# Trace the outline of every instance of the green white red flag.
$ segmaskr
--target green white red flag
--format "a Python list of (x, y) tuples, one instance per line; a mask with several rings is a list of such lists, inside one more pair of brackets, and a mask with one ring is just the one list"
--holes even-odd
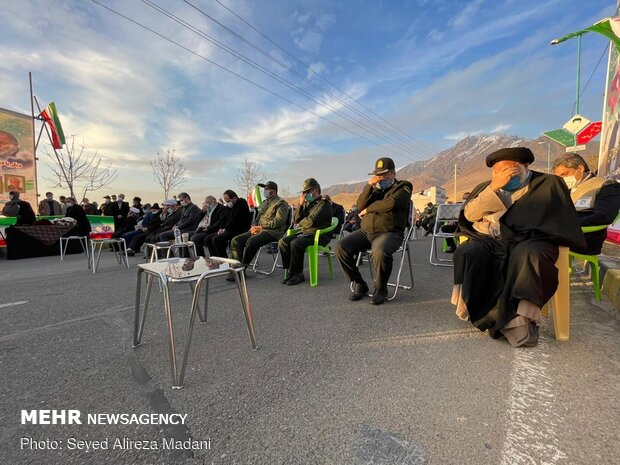
[(261, 190), (260, 186), (256, 185), (250, 193), (247, 198), (249, 207), (257, 208), (262, 202)]
[(52, 145), (54, 149), (62, 149), (62, 147), (65, 143), (65, 138), (61, 123), (60, 122), (56, 108), (55, 103), (52, 101), (48, 106), (41, 111), (40, 115), (48, 126), (49, 130), (51, 134), (51, 139)]

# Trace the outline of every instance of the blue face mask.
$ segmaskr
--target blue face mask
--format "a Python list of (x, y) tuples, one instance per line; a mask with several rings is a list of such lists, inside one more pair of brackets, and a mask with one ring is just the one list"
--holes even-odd
[(263, 196), (265, 199), (269, 199), (267, 198), (271, 197), (271, 191), (265, 190), (263, 192)]
[(305, 200), (309, 203), (311, 203), (314, 199), (314, 197), (312, 193), (308, 193), (307, 195), (306, 193)]
[(502, 189), (506, 191), (513, 192), (517, 190), (521, 187), (522, 187), (522, 182), (519, 176), (517, 175), (518, 176), (513, 176), (510, 180)]
[(393, 182), (394, 184), (394, 179), (381, 179), (377, 184), (378, 188), (384, 190), (392, 186)]

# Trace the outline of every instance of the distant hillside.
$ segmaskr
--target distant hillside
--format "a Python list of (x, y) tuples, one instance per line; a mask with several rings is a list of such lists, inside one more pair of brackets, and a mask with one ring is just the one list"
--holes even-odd
[[(457, 199), (464, 192), (471, 189), (481, 182), (489, 178), (490, 173), (485, 164), (485, 159), (488, 154), (501, 148), (520, 146), (529, 147), (534, 153), (536, 160), (531, 167), (535, 170), (546, 172), (547, 164), (547, 143), (539, 143), (547, 140), (542, 137), (530, 140), (515, 136), (493, 135), (479, 135), (466, 137), (451, 147), (439, 153), (430, 160), (417, 161), (407, 165), (398, 170), (397, 177), (411, 181), (414, 186), (414, 192), (419, 192), (435, 185), (446, 187), (449, 197), (454, 197), (454, 165), (457, 164)], [(324, 193), (331, 195), (334, 200), (347, 206), (353, 203), (356, 195), (360, 193), (364, 185), (364, 181), (359, 183), (339, 184), (325, 188)], [(586, 152), (579, 152), (595, 170), (599, 147), (598, 140), (588, 144)], [(551, 142), (551, 163), (558, 157), (565, 153), (565, 148)]]

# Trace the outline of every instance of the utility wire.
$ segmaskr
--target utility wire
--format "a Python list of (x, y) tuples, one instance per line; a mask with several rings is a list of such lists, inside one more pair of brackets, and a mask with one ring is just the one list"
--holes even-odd
[[(588, 80), (583, 88), (579, 94), (580, 99), (581, 97), (587, 88), (594, 75), (598, 68), (603, 58), (609, 47), (610, 43), (608, 41), (607, 45), (603, 51), (597, 63)], [(575, 111), (576, 106), (576, 102), (574, 102), (571, 113), (571, 116), (573, 116)]]
[(425, 156), (433, 156), (434, 152), (423, 146), (417, 146), (399, 133), (382, 124), (377, 123), (375, 120), (348, 103), (344, 100), (335, 95), (297, 71), (289, 65), (270, 53), (244, 37), (203, 10), (187, 0), (182, 0), (188, 5), (201, 14), (228, 32), (232, 35), (251, 47), (267, 58), (273, 61), (286, 70), (309, 84), (316, 89), (324, 93), (361, 117), (365, 119), (381, 131), (386, 132), (393, 136), (399, 140), (411, 145), (416, 152), (425, 152)]
[(297, 103), (290, 99), (275, 92), (224, 66), (173, 40), (145, 25), (127, 16), (108, 6), (103, 4), (96, 0), (90, 0), (94, 3), (116, 15), (121, 17), (139, 27), (144, 29), (173, 44), (200, 58), (222, 70), (237, 77), (254, 86), (263, 90), (268, 93), (285, 101), (296, 107), (313, 115), (314, 116), (323, 120), (375, 145), (385, 148), (395, 154), (402, 157), (403, 155), (368, 138), (317, 113)]
[(301, 60), (256, 27), (250, 23), (226, 5), (219, 0), (214, 0), (220, 5), (234, 16), (244, 23), (287, 55), (306, 68), (313, 74), (329, 84), (377, 118), (400, 133), (407, 138), (414, 144), (418, 145), (435, 154), (435, 150), (418, 141), (387, 120), (376, 113), (371, 109), (352, 96), (321, 74), (312, 69), (308, 64)]
[[(221, 42), (208, 34), (198, 29), (194, 26), (170, 12), (149, 0), (141, 0), (142, 2), (196, 34), (230, 54), (289, 88), (297, 92), (340, 117), (381, 139), (389, 144), (391, 144), (409, 154), (412, 148), (397, 140), (391, 139), (367, 124), (350, 117), (340, 111), (329, 103), (318, 99), (314, 96), (285, 78), (279, 76), (275, 73), (260, 64)], [(418, 160), (421, 158), (413, 158), (409, 157), (412, 160)], [(408, 157), (407, 155), (402, 156)]]

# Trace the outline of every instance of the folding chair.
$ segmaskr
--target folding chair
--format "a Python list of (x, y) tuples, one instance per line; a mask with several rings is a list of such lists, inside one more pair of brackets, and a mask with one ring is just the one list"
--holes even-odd
[[(275, 270), (278, 260), (280, 256), (280, 251), (278, 247), (276, 254), (271, 254), (271, 256), (273, 261), (271, 269), (267, 270), (260, 270), (256, 268), (258, 264), (260, 255), (263, 249), (273, 244), (277, 244), (277, 240), (261, 247), (258, 251), (252, 262), (249, 265), (254, 272), (260, 274), (267, 276), (271, 275)], [(294, 221), (294, 210), (292, 206), (289, 206), (289, 212), (287, 217), (288, 229), (292, 229)]]
[[(401, 257), (396, 278), (396, 283), (387, 282), (389, 287), (395, 287), (394, 292), (391, 297), (386, 298), (390, 301), (396, 297), (399, 289), (411, 290), (414, 284), (414, 280), (411, 259), (411, 251), (409, 242), (416, 226), (412, 227), (407, 227), (404, 234), (403, 241), (401, 245), (394, 254), (401, 253)], [(405, 260), (405, 254), (407, 257), (407, 261), (410, 275), (411, 285), (400, 284), (402, 271)], [(358, 254), (357, 263), (358, 268), (363, 261), (363, 255), (367, 254), (369, 263), (371, 259), (371, 250)], [(371, 265), (370, 268), (371, 279), (374, 280), (373, 269)], [(372, 293), (368, 295), (372, 297)]]
[[(305, 252), (308, 256), (309, 271), (310, 279), (310, 286), (315, 288), (318, 284), (318, 257), (322, 254), (327, 258), (330, 277), (334, 278), (331, 252), (331, 248), (329, 244), (322, 246), (319, 243), (319, 238), (324, 235), (331, 234), (338, 224), (338, 219), (333, 216), (330, 227), (324, 229), (320, 229), (316, 231), (313, 244), (305, 248)], [(299, 230), (293, 229), (289, 229), (286, 234), (287, 236), (299, 233)], [(285, 277), (289, 274), (287, 269), (285, 272)]]
[(454, 221), (458, 221), (462, 203), (456, 203), (454, 204), (442, 204), (438, 206), (435, 223), (433, 227), (429, 262), (433, 265), (438, 266), (453, 266), (452, 259), (440, 258), (437, 251), (437, 238), (444, 240), (447, 238), (455, 238), (455, 233), (442, 232), (441, 228), (445, 222)]

